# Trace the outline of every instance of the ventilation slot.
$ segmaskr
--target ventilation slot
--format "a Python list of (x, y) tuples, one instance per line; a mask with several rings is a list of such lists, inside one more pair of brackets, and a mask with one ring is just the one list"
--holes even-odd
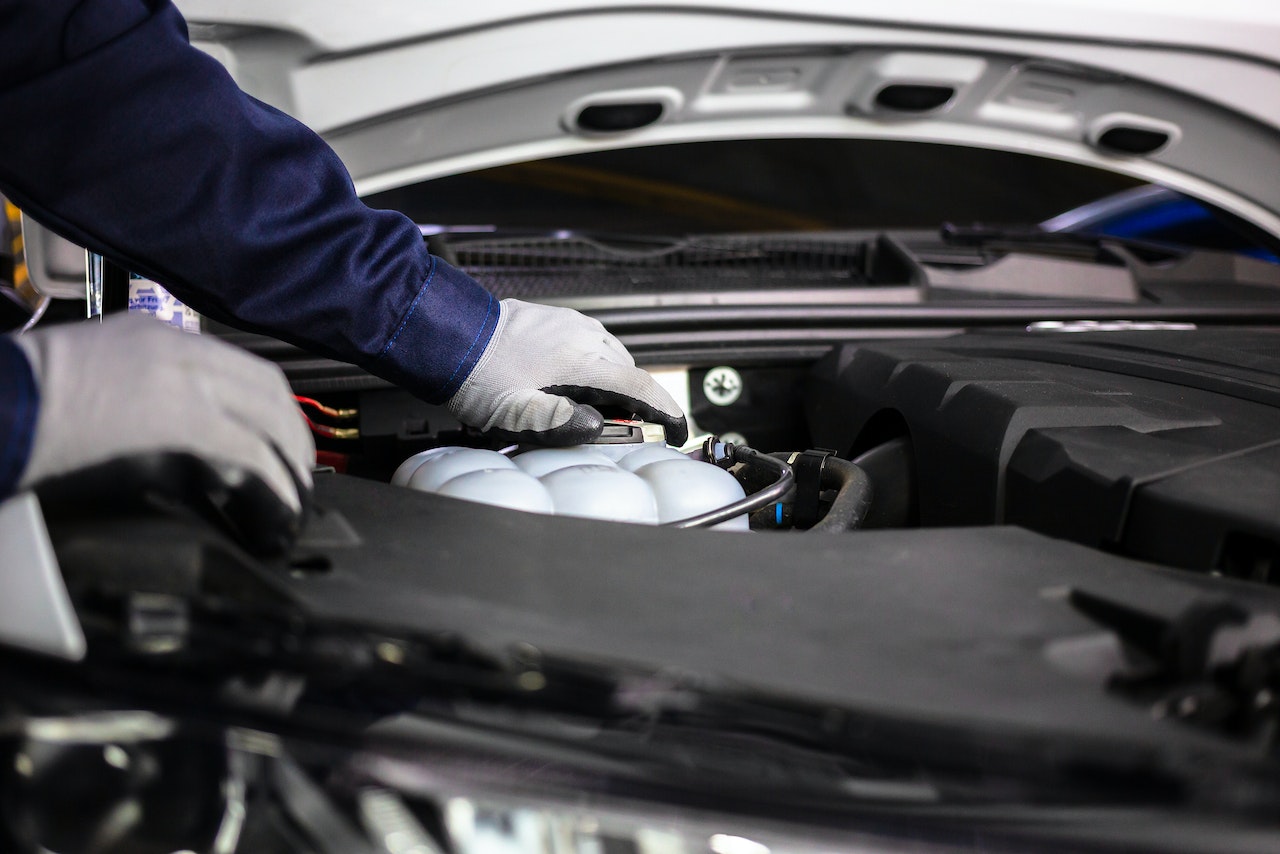
[(879, 90), (875, 97), (875, 104), (879, 107), (900, 112), (925, 112), (937, 109), (948, 103), (956, 93), (955, 88), (950, 86), (911, 84), (891, 84)]
[(1177, 143), (1181, 135), (1180, 128), (1175, 124), (1146, 116), (1127, 113), (1114, 113), (1101, 116), (1091, 122), (1086, 133), (1086, 139), (1089, 144), (1107, 153), (1135, 156), (1150, 155)]
[(579, 129), (593, 133), (614, 133), (638, 129), (656, 123), (662, 116), (666, 106), (660, 102), (638, 102), (617, 104), (596, 104), (585, 107), (577, 115), (575, 123)]
[(1096, 144), (1101, 148), (1120, 153), (1135, 155), (1150, 154), (1165, 146), (1170, 141), (1170, 134), (1164, 131), (1139, 127), (1117, 126), (1108, 129), (1098, 136)]

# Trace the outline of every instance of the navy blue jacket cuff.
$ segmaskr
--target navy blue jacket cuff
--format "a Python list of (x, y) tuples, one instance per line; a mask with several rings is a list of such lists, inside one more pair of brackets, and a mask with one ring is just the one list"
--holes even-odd
[(495, 329), (500, 313), (500, 302), (468, 276), (432, 255), (432, 265), (422, 288), (381, 354), (384, 361), (381, 372), (423, 399), (433, 403), (442, 403), (459, 388), (479, 360)]
[(38, 409), (38, 391), (28, 361), (19, 347), (8, 338), (0, 336), (0, 501), (13, 493), (24, 471), (31, 452)]

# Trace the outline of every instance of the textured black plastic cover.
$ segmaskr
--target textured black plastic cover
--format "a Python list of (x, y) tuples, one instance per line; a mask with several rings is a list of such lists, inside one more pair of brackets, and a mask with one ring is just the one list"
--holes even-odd
[(546, 652), (670, 668), (795, 697), (1015, 735), (1071, 734), (1142, 747), (1202, 744), (1210, 737), (1180, 724), (1152, 722), (1148, 710), (1107, 692), (1104, 674), (1083, 675), (1054, 662), (1052, 649), (1060, 643), (1107, 634), (1066, 602), (1062, 591), (1074, 588), (1171, 618), (1206, 597), (1239, 602), (1248, 610), (1280, 610), (1280, 592), (1155, 568), (1012, 527), (918, 531), (868, 531), (842, 536), (685, 531), (520, 513), (337, 475), (317, 478), (318, 501), (343, 517), (359, 537), (341, 546), (325, 535), (312, 546), (305, 538), (296, 555), (313, 550), (329, 560), (329, 572), (281, 577), (289, 592), (313, 613), (392, 626), (455, 631), (496, 650), (526, 642)]
[(805, 398), (815, 444), (854, 452), (893, 429), (909, 433), (915, 451), (921, 524), (932, 526), (1006, 523), (1172, 565), (1280, 583), (1280, 333), (1270, 330), (1218, 329), (1194, 331), (970, 334), (939, 340), (848, 345), (816, 366)]
[[(908, 753), (915, 737), (949, 745), (981, 765), (994, 752), (1047, 762), (1105, 762), (1108, 768), (1236, 780), (1272, 774), (1266, 754), (1245, 739), (1153, 715), (1151, 705), (1111, 690), (1110, 677), (1127, 662), (1121, 638), (1072, 603), (1072, 592), (1171, 623), (1198, 609), (1230, 607), (1249, 618), (1280, 620), (1280, 591), (1150, 566), (1014, 527), (866, 531), (837, 535), (687, 531), (520, 513), (330, 473), (316, 477), (321, 512), (287, 563), (252, 566), (234, 559), (217, 532), (150, 518), (106, 520), (80, 525), (65, 519), (54, 530), (55, 546), (75, 589), (116, 581), (127, 589), (165, 589), (180, 566), (187, 567), (178, 587), (234, 591), (239, 596), (286, 596), (312, 616), (363, 623), (376, 631), (451, 632), (498, 653), (531, 645), (547, 657), (621, 663), (673, 674), (688, 682), (823, 706), (856, 720), (860, 739), (882, 740)], [(661, 679), (635, 686), (663, 696)]]

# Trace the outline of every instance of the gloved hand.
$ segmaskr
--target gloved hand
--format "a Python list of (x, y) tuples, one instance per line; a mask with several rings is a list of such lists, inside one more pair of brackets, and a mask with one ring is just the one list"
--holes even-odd
[(215, 518), (256, 552), (281, 552), (296, 536), (310, 494), (315, 445), (278, 367), (215, 339), (181, 333), (144, 317), (112, 316), (100, 324), (52, 327), (16, 339), (30, 363), (41, 396), (32, 452), (19, 486), (75, 501), (99, 499), (177, 503)]
[(504, 299), (494, 335), (468, 378), (447, 402), (448, 409), (463, 423), (518, 441), (549, 445), (568, 445), (589, 442), (601, 433), (604, 418), (590, 404), (619, 405), (647, 420), (665, 425), (668, 443), (682, 445), (688, 437), (686, 421), (676, 402), (645, 371), (638, 369), (624, 346), (597, 321), (570, 309)]

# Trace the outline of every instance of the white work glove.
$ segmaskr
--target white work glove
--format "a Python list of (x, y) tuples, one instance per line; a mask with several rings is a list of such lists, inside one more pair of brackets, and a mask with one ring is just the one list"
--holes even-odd
[(547, 445), (568, 445), (589, 442), (600, 435), (604, 418), (591, 404), (617, 406), (646, 420), (664, 425), (669, 444), (682, 445), (688, 433), (684, 416), (674, 399), (646, 372), (638, 368), (624, 346), (597, 321), (573, 310), (504, 299), (495, 332), (472, 373), (445, 405), (461, 422), (518, 441)]
[(40, 404), (31, 456), (18, 486), (52, 494), (54, 501), (177, 504), (214, 518), (256, 552), (282, 552), (296, 536), (310, 495), (314, 445), (282, 372), (274, 365), (215, 339), (181, 333), (148, 318), (118, 315), (97, 323), (67, 325), (33, 332), (16, 339), (30, 363), (39, 390)]

